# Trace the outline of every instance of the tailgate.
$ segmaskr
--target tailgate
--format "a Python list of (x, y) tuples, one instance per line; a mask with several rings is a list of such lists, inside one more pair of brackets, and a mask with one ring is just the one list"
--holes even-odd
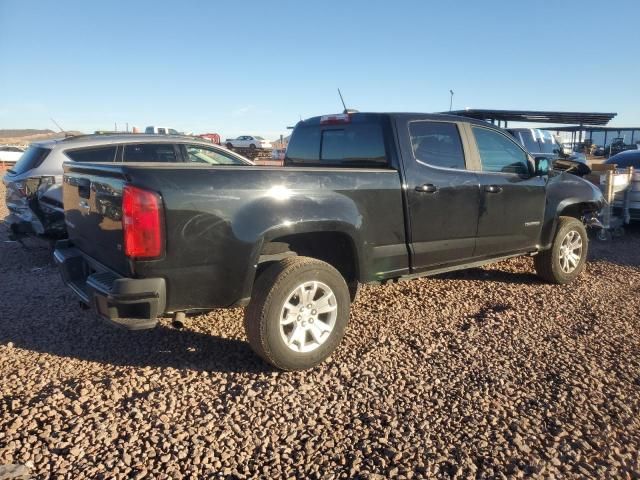
[(107, 267), (123, 275), (130, 273), (129, 263), (124, 251), (124, 242), (122, 224), (122, 192), (126, 178), (118, 166), (93, 166), (87, 163), (80, 166), (66, 164), (63, 185), (63, 200), (65, 212), (65, 218), (69, 239), (81, 251)]

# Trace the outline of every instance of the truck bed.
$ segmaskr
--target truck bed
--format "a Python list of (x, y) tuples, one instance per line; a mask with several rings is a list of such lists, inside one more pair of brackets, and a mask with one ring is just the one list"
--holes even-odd
[[(132, 163), (126, 164), (67, 164), (65, 166), (64, 201), (69, 239), (73, 246), (117, 274), (133, 278), (163, 278), (166, 283), (166, 311), (224, 307), (241, 303), (248, 299), (263, 243), (300, 232), (342, 231), (358, 243), (358, 276), (361, 281), (379, 280), (389, 276), (398, 276), (409, 271), (400, 177), (396, 170), (364, 168), (282, 168), (247, 166), (205, 166), (201, 164)], [(130, 260), (123, 252), (122, 215), (122, 190), (125, 184), (158, 193), (162, 200), (166, 244), (162, 257), (150, 260)]]

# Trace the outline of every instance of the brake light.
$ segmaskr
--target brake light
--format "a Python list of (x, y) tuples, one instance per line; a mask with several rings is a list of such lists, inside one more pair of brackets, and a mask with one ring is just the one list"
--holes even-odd
[(125, 252), (126, 256), (137, 259), (158, 257), (162, 254), (164, 243), (164, 234), (162, 226), (162, 202), (160, 196), (153, 192), (129, 185), (124, 185), (122, 201), (122, 220)]
[(320, 120), (320, 124), (342, 124), (349, 123), (351, 119), (349, 114), (340, 114), (326, 115), (322, 116)]

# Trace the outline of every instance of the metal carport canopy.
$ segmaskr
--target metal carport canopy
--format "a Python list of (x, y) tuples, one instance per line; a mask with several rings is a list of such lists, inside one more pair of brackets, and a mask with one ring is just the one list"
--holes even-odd
[(440, 113), (462, 116), (489, 121), (510, 121), (540, 123), (588, 125), (605, 125), (618, 114), (616, 113), (578, 112), (544, 111), (524, 110), (503, 110), (481, 109), (466, 109)]

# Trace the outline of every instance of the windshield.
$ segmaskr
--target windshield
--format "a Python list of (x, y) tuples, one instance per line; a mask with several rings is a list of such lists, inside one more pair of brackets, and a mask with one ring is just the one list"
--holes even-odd
[(533, 130), (527, 130), (525, 131), (520, 131), (516, 132), (516, 139), (520, 141), (520, 142), (525, 148), (529, 152), (539, 152), (539, 147), (538, 143), (533, 134)]
[(558, 153), (558, 149), (557, 144), (553, 135), (549, 132), (544, 130), (540, 130), (536, 129), (538, 136), (539, 143), (540, 147), (540, 152), (549, 154)]
[(37, 167), (41, 164), (50, 152), (50, 149), (38, 146), (30, 146), (11, 169), (8, 170), (9, 173), (17, 174), (21, 174)]
[(264, 140), (264, 138), (259, 136), (255, 136), (254, 138), (258, 140)]
[(538, 153), (554, 154), (558, 153), (558, 147), (554, 137), (550, 132), (538, 129), (530, 129), (526, 130), (521, 130), (514, 132), (514, 136), (524, 146), (527, 151), (533, 154)]

